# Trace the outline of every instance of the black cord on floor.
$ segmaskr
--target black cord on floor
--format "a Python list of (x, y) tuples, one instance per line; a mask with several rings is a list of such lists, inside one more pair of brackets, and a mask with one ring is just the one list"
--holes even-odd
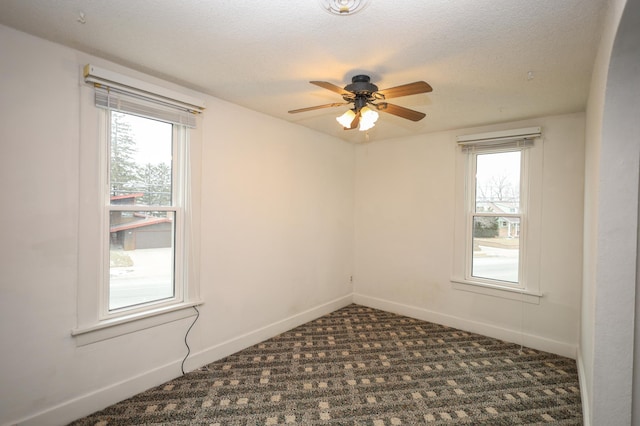
[(182, 374), (183, 375), (185, 374), (184, 367), (184, 365), (187, 359), (190, 354), (190, 348), (188, 343), (187, 340), (188, 335), (192, 328), (195, 324), (198, 319), (200, 314), (196, 306), (193, 306), (194, 311), (195, 310), (197, 314), (193, 322), (188, 329), (185, 335), (184, 340), (186, 346), (188, 351), (182, 362), (181, 368)]

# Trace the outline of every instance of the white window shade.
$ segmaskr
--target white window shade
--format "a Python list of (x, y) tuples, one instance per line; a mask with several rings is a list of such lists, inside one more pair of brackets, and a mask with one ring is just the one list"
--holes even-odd
[(526, 128), (476, 134), (459, 136), (457, 138), (457, 144), (461, 147), (463, 151), (471, 151), (486, 148), (498, 149), (501, 148), (523, 148), (532, 146), (535, 138), (541, 137), (542, 133), (541, 127)]
[(151, 101), (135, 94), (123, 93), (110, 88), (95, 87), (95, 105), (98, 107), (131, 114), (151, 119), (155, 119), (192, 128), (196, 128), (196, 116), (193, 112), (178, 108), (156, 101)]
[(160, 120), (193, 128), (196, 126), (196, 115), (204, 111), (204, 101), (199, 100), (185, 95), (126, 76), (88, 64), (84, 68), (84, 78), (86, 82), (95, 84), (95, 105), (99, 107), (128, 113), (148, 118)]

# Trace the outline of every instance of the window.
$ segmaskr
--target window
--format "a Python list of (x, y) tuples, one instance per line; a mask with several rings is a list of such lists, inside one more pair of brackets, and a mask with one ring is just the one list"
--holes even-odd
[(521, 187), (521, 162), (524, 154), (519, 150), (514, 151), (480, 152), (470, 154), (470, 162), (473, 169), (469, 175), (473, 180), (470, 187), (471, 206), (469, 206), (470, 245), (471, 257), (469, 277), (477, 280), (498, 281), (502, 284), (520, 286), (520, 240), (519, 229), (523, 218), (520, 201)]
[(202, 102), (150, 84), (88, 65), (84, 70), (85, 81), (95, 83), (95, 87), (85, 85), (81, 86), (80, 221), (78, 304), (78, 325), (72, 332), (79, 346), (193, 315), (195, 311), (189, 308), (200, 303), (195, 268), (190, 268), (198, 259), (198, 224), (192, 212), (193, 193), (197, 193), (198, 183), (191, 181), (190, 155), (200, 150), (199, 133), (196, 126), (196, 116), (203, 108)]
[(145, 309), (148, 305), (180, 300), (182, 295), (181, 259), (183, 236), (184, 201), (182, 196), (184, 191), (175, 190), (183, 186), (185, 172), (183, 163), (185, 140), (184, 127), (174, 124), (107, 109), (109, 117), (109, 133), (106, 137), (109, 151), (106, 184), (108, 195), (105, 199), (105, 217), (109, 217), (108, 229), (105, 233), (104, 240), (108, 248), (104, 262), (109, 265), (108, 274), (103, 281), (104, 303), (103, 307), (103, 317), (114, 316), (137, 309)]
[(539, 252), (539, 223), (542, 146), (539, 127), (510, 131), (460, 137), (458, 141), (460, 147), (457, 163), (458, 182), (456, 192), (458, 202), (457, 206), (453, 282), (458, 289), (511, 298), (525, 298), (536, 304), (539, 297), (537, 275)]

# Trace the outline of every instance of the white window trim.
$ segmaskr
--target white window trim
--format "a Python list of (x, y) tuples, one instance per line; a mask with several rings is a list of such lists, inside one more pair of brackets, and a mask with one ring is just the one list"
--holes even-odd
[(522, 209), (522, 218), (520, 229), (522, 240), (519, 267), (520, 282), (516, 284), (471, 277), (470, 224), (468, 208), (473, 192), (470, 186), (474, 185), (473, 177), (469, 175), (471, 155), (458, 148), (456, 154), (456, 198), (454, 236), (454, 255), (451, 282), (454, 289), (537, 304), (543, 295), (540, 289), (539, 275), (541, 240), (542, 182), (543, 160), (543, 142), (540, 127), (478, 134), (458, 137), (458, 145), (467, 147), (476, 144), (477, 152), (498, 152), (502, 150), (514, 151), (514, 148), (503, 148), (499, 145), (525, 137), (534, 139), (532, 147), (520, 148), (523, 154), (521, 178), (529, 185), (525, 190), (525, 197), (521, 199)]
[(487, 283), (475, 281), (469, 281), (457, 278), (452, 278), (452, 288), (459, 290), (482, 294), (497, 297), (514, 300), (522, 301), (534, 304), (539, 304), (539, 300), (543, 295), (540, 293), (517, 288), (511, 288), (504, 286), (497, 286)]
[(196, 315), (192, 307), (200, 304), (198, 268), (199, 262), (199, 240), (200, 216), (197, 212), (200, 203), (199, 192), (200, 164), (196, 161), (189, 161), (190, 158), (199, 158), (201, 150), (201, 126), (186, 130), (189, 140), (187, 152), (182, 161), (188, 161), (186, 183), (179, 186), (187, 190), (183, 198), (189, 197), (183, 221), (184, 231), (183, 269), (180, 273), (184, 280), (182, 297), (166, 303), (150, 304), (144, 309), (132, 310), (115, 315), (106, 315), (102, 309), (104, 298), (103, 288), (100, 284), (108, 272), (104, 259), (103, 233), (106, 221), (102, 187), (106, 171), (105, 146), (99, 142), (107, 132), (107, 112), (95, 106), (95, 94), (93, 86), (80, 82), (80, 119), (79, 190), (80, 197), (78, 222), (79, 232), (77, 303), (77, 326), (70, 331), (78, 346), (84, 345), (138, 331), (183, 318)]
[(77, 346), (82, 346), (93, 343), (127, 334), (196, 315), (196, 312), (189, 308), (203, 304), (199, 299), (194, 301), (164, 306), (156, 306), (152, 309), (120, 317), (100, 321), (96, 324), (79, 328), (73, 329), (71, 333), (76, 339)]

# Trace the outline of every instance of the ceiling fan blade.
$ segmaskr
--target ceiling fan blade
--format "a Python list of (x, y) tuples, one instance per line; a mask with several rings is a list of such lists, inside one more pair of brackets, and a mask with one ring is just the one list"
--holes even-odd
[(335, 107), (346, 105), (349, 104), (346, 102), (342, 102), (344, 103), (333, 103), (321, 105), (310, 107), (292, 110), (288, 111), (289, 114), (297, 113), (309, 111), (326, 108)]
[(348, 91), (347, 91), (340, 87), (328, 82), (320, 81), (310, 81), (310, 83), (329, 90), (339, 94), (342, 95), (346, 95), (351, 96), (354, 94)]
[(344, 130), (352, 130), (358, 128), (359, 123), (360, 119), (360, 112), (358, 112), (352, 121), (350, 127), (344, 127)]
[(424, 113), (403, 107), (397, 105), (386, 103), (382, 103), (374, 104), (378, 110), (407, 119), (413, 121), (418, 121), (422, 119), (427, 115)]
[(418, 81), (416, 82), (410, 83), (403, 85), (381, 90), (375, 93), (378, 95), (382, 95), (382, 99), (386, 99), (405, 96), (422, 93), (430, 92), (434, 89), (427, 83), (423, 81)]

